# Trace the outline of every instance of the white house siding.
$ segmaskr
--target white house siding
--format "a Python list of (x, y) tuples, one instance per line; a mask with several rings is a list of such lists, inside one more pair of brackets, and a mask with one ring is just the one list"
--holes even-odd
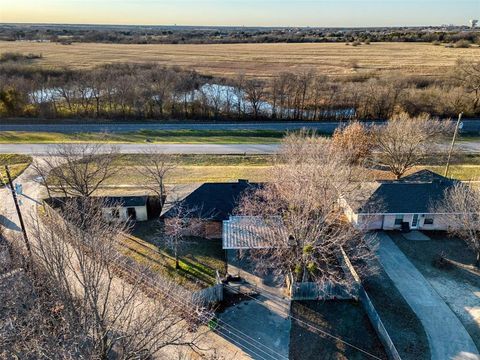
[[(136, 213), (136, 221), (147, 221), (148, 219), (147, 209), (146, 205), (142, 206), (122, 207), (114, 208), (116, 207), (108, 208), (103, 208), (102, 211), (103, 216), (106, 221), (116, 221), (114, 220), (126, 221), (129, 219), (128, 214), (128, 208), (134, 208)], [(118, 209), (119, 214), (118, 218), (113, 217), (112, 214), (115, 209)]]
[[(402, 225), (395, 225), (396, 216), (401, 214), (370, 215), (369, 215), (354, 214), (351, 218), (355, 221), (349, 220), (357, 226), (366, 226), (368, 230), (393, 230), (400, 229)], [(417, 230), (447, 230), (446, 220), (439, 214), (419, 214)], [(414, 214), (403, 214), (403, 222), (408, 222), (411, 226)], [(424, 224), (425, 218), (433, 217), (434, 221), (433, 224)], [(382, 225), (382, 216), (383, 218), (383, 228)], [(356, 221), (357, 217), (359, 221)]]

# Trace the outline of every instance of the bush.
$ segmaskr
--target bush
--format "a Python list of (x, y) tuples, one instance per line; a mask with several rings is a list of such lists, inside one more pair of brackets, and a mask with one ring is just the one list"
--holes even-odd
[(27, 54), (26, 55), (18, 52), (5, 52), (7, 53), (2, 53), (0, 56), (0, 63), (3, 62), (10, 62), (8, 61), (15, 62), (38, 59), (42, 58), (42, 54), (35, 54), (31, 53)]
[(454, 48), (470, 48), (471, 46), (471, 42), (467, 40), (459, 40), (454, 44)]

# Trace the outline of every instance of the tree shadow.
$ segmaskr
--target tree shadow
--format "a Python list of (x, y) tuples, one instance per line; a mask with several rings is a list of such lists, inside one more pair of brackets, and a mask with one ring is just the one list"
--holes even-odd
[(13, 231), (17, 231), (20, 232), (21, 230), (21, 228), (15, 223), (9, 219), (4, 216), (5, 215), (0, 215), (0, 224), (4, 226), (6, 228)]

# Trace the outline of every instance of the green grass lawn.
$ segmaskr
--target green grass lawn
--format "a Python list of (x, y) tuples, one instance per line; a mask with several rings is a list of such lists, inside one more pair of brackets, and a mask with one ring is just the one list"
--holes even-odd
[(0, 186), (4, 185), (3, 178), (6, 182), (6, 174), (4, 166), (8, 164), (12, 178), (14, 179), (18, 176), (29, 166), (33, 159), (30, 156), (14, 154), (0, 154)]
[(191, 239), (182, 250), (180, 258), (180, 269), (176, 270), (174, 258), (170, 251), (156, 245), (158, 242), (158, 233), (161, 229), (158, 221), (150, 221), (146, 222), (140, 222), (135, 225), (131, 237), (127, 238), (121, 251), (126, 255), (131, 257), (140, 263), (147, 266), (152, 270), (160, 273), (173, 279), (178, 283), (191, 290), (196, 290), (210, 286), (215, 284), (215, 276), (217, 269), (221, 275), (225, 274), (226, 263), (224, 253), (221, 246), (221, 240), (209, 240), (201, 238)]
[(120, 143), (141, 143), (145, 142), (160, 143), (195, 143), (228, 144), (268, 144), (277, 143), (284, 137), (285, 132), (281, 131), (261, 130), (141, 130), (136, 132), (114, 133), (77, 133), (71, 134), (43, 132), (4, 131), (0, 133), (0, 143), (61, 143), (97, 142)]

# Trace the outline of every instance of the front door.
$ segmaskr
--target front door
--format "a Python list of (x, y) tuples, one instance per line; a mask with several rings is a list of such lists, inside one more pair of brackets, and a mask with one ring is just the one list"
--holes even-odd
[(135, 221), (136, 219), (136, 212), (135, 208), (127, 208), (127, 215), (129, 219), (130, 220)]
[(418, 226), (418, 222), (419, 216), (418, 214), (414, 214), (413, 217), (411, 225), (411, 229), (416, 229)]

